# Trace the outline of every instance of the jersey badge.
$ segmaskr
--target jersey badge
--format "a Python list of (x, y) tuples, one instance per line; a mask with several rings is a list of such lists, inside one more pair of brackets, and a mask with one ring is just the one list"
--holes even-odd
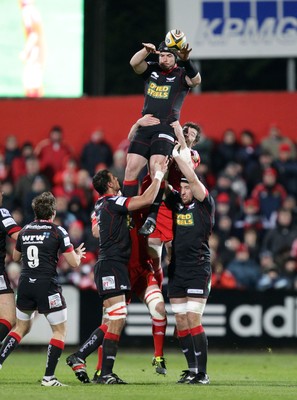
[(102, 286), (103, 290), (108, 290), (115, 289), (115, 277), (113, 276), (104, 276), (106, 277), (102, 277)]
[(3, 218), (10, 216), (10, 212), (6, 209), (5, 208), (1, 208), (0, 210), (2, 217), (5, 217)]

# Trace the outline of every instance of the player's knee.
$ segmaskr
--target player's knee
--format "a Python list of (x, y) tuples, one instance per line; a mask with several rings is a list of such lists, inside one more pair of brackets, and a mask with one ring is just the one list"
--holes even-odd
[(115, 320), (126, 319), (127, 315), (127, 307), (125, 302), (119, 302), (105, 309), (105, 310), (108, 316), (108, 319), (112, 321), (113, 320)]
[(154, 288), (146, 293), (145, 298), (145, 303), (146, 303), (152, 318), (160, 319), (164, 319), (166, 316), (166, 312), (165, 308), (164, 299), (160, 289), (158, 288)]

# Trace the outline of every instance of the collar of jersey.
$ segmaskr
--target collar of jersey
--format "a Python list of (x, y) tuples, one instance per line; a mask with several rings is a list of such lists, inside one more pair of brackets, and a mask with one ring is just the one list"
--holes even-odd
[(106, 197), (113, 197), (118, 195), (112, 194), (105, 194), (101, 196), (98, 200), (100, 200)]
[(177, 64), (176, 64), (168, 71), (163, 71), (163, 69), (161, 73), (164, 75), (167, 75), (171, 73), (176, 67), (177, 69)]

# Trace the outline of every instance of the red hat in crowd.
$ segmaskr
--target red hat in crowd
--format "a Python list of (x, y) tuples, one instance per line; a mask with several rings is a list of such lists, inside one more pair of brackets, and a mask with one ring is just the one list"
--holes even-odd
[(279, 151), (282, 152), (289, 152), (291, 151), (291, 147), (289, 143), (281, 143), (279, 146)]
[(230, 201), (230, 196), (226, 193), (222, 192), (224, 193), (221, 193), (218, 195), (216, 200), (218, 201), (216, 202), (225, 203), (229, 203)]
[(258, 205), (258, 200), (254, 198), (247, 198), (244, 202), (244, 207), (253, 207), (258, 208), (259, 204)]
[(277, 176), (277, 172), (276, 169), (269, 167), (271, 168), (266, 168), (263, 173), (263, 175), (270, 175)]
[(243, 252), (248, 252), (248, 248), (246, 244), (243, 243), (239, 244), (239, 245), (236, 250), (236, 253)]

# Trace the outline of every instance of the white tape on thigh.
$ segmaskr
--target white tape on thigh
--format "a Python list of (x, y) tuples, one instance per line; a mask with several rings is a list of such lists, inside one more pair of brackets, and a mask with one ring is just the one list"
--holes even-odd
[(180, 303), (178, 304), (171, 304), (171, 307), (174, 314), (186, 314), (187, 310), (186, 311), (187, 303)]
[(61, 309), (63, 310), (56, 311), (45, 315), (50, 325), (57, 325), (59, 324), (67, 321), (67, 309)]
[(159, 303), (164, 303), (164, 299), (160, 289), (156, 288), (149, 291), (145, 296), (145, 302), (149, 310), (150, 314), (152, 318), (160, 319), (164, 319), (166, 315), (161, 315), (157, 310), (156, 308)]
[(191, 312), (203, 315), (203, 314), (205, 307), (205, 303), (193, 301), (188, 301), (186, 306), (186, 310), (187, 312)]
[(106, 308), (105, 312), (106, 311), (110, 320), (116, 320), (126, 318), (127, 314), (127, 310), (126, 303), (124, 302), (119, 302), (115, 304), (107, 308)]
[(16, 309), (16, 315), (17, 319), (24, 321), (28, 321), (33, 319), (35, 314), (35, 311), (28, 311), (26, 312), (22, 311), (17, 308)]

